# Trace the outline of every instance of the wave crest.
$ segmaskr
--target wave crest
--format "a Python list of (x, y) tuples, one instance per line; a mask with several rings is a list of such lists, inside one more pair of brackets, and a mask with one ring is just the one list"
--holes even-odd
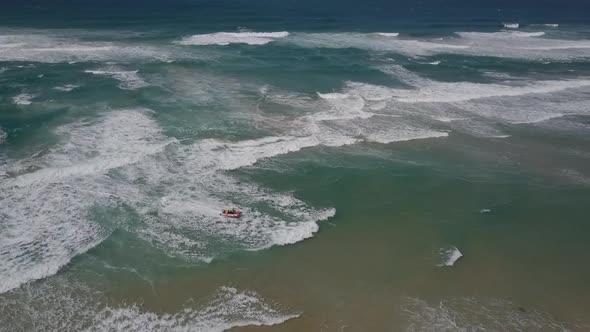
[(178, 44), (185, 45), (221, 45), (238, 44), (263, 45), (274, 41), (277, 39), (286, 37), (290, 34), (284, 30), (280, 32), (221, 32), (206, 34), (200, 34), (186, 37), (179, 41)]

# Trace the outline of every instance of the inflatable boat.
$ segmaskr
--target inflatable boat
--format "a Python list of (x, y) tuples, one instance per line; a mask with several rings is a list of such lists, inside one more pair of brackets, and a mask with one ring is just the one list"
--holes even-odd
[(221, 215), (225, 217), (232, 218), (239, 218), (242, 214), (242, 212), (238, 210), (225, 210), (223, 211), (222, 211)]

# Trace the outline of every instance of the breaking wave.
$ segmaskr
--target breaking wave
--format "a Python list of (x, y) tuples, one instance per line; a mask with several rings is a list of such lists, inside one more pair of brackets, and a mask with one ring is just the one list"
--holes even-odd
[(518, 23), (503, 23), (503, 27), (509, 29), (518, 29), (520, 26), (520, 24)]
[(20, 162), (3, 166), (3, 173), (8, 175), (0, 186), (0, 214), (2, 230), (0, 234), (0, 294), (27, 282), (54, 274), (74, 257), (97, 245), (111, 233), (112, 226), (94, 223), (91, 210), (94, 206), (109, 205), (125, 194), (121, 189), (113, 185), (106, 174), (109, 170), (137, 162), (149, 154), (158, 152), (167, 144), (153, 139), (161, 137), (159, 128), (140, 111), (129, 110), (115, 113), (101, 122), (73, 124), (58, 128), (57, 132), (69, 138), (64, 143), (51, 149), (49, 153), (38, 159), (26, 159)]
[(395, 37), (399, 36), (399, 33), (394, 33), (388, 32), (390, 33), (380, 32), (382, 33), (377, 33), (378, 35), (386, 37)]
[(287, 37), (289, 33), (285, 31), (280, 32), (221, 32), (206, 34), (200, 34), (182, 38), (178, 43), (182, 45), (221, 45), (238, 44), (261, 45), (267, 44), (279, 38)]
[(148, 61), (168, 61), (184, 54), (155, 46), (132, 43), (95, 41), (85, 41), (89, 32), (79, 31), (71, 31), (67, 33), (51, 30), (26, 30), (0, 30), (0, 45), (4, 45), (0, 49), (0, 61), (24, 61), (48, 63), (71, 63), (91, 61), (117, 61), (126, 62), (139, 60)]
[(67, 84), (65, 85), (54, 87), (55, 90), (63, 92), (69, 92), (79, 87), (79, 85), (71, 84)]
[(137, 306), (121, 308), (106, 308), (99, 312), (94, 319), (95, 323), (84, 331), (93, 332), (119, 330), (123, 329), (127, 331), (157, 331), (161, 330), (172, 331), (201, 331), (222, 332), (236, 327), (255, 326), (270, 326), (279, 324), (299, 316), (298, 314), (284, 314), (265, 302), (255, 292), (243, 292), (231, 287), (221, 287), (218, 292), (217, 297), (211, 302), (200, 308), (192, 308), (188, 307), (174, 314), (159, 314), (143, 311)]
[(292, 313), (278, 305), (267, 301), (254, 292), (241, 290), (231, 287), (221, 287), (212, 295), (198, 301), (190, 300), (177, 311), (170, 313), (158, 313), (146, 310), (139, 304), (131, 304), (119, 306), (108, 306), (104, 294), (70, 277), (61, 276), (55, 278), (50, 282), (45, 282), (34, 287), (27, 285), (15, 292), (2, 295), (0, 306), (0, 321), (5, 329), (11, 331), (41, 330), (46, 331), (86, 331), (90, 332), (107, 331), (225, 331), (236, 327), (255, 326), (270, 326), (280, 324), (288, 320), (297, 318), (300, 314)]
[(441, 263), (437, 266), (445, 266), (450, 267), (454, 265), (463, 255), (456, 247), (451, 247), (447, 248), (444, 248), (440, 249)]
[[(224, 253), (242, 249), (255, 250), (297, 242), (310, 237), (318, 230), (317, 222), (335, 215), (334, 209), (314, 209), (290, 194), (273, 193), (251, 184), (242, 183), (224, 172), (254, 164), (259, 160), (317, 145), (318, 141), (311, 137), (271, 137), (235, 143), (211, 140), (198, 141), (190, 145), (181, 145), (163, 135), (158, 125), (150, 118), (148, 110), (120, 110), (109, 113), (102, 119), (76, 123), (60, 127), (55, 131), (64, 141), (39, 158), (5, 166), (2, 172), (9, 176), (3, 181), (0, 208), (3, 231), (0, 235), (0, 292), (5, 292), (27, 282), (54, 274), (73, 257), (86, 251), (104, 240), (115, 227), (122, 227), (150, 242), (170, 255), (205, 261)], [(115, 206), (122, 203), (133, 207), (143, 220), (139, 225), (108, 225), (95, 223), (92, 213), (93, 208)], [(230, 203), (247, 212), (240, 222), (228, 223), (218, 212)]]
[(111, 77), (121, 82), (119, 85), (120, 88), (126, 90), (134, 90), (148, 86), (149, 84), (144, 81), (139, 75), (137, 70), (133, 71), (125, 71), (114, 67), (97, 70), (85, 70), (85, 72), (90, 74)]
[(17, 105), (28, 105), (32, 104), (32, 99), (35, 98), (35, 95), (27, 94), (28, 93), (23, 93), (13, 97), (13, 103)]
[(286, 38), (284, 42), (307, 48), (355, 48), (373, 51), (386, 51), (412, 57), (421, 57), (442, 54), (457, 54), (473, 56), (491, 56), (503, 58), (518, 58), (543, 61), (548, 59), (559, 60), (569, 60), (589, 58), (590, 40), (572, 40), (552, 38), (543, 38), (545, 32), (525, 32), (509, 30), (511, 31), (487, 32), (459, 32), (452, 36), (440, 38), (427, 38), (417, 39), (384, 37), (382, 33), (295, 33)]

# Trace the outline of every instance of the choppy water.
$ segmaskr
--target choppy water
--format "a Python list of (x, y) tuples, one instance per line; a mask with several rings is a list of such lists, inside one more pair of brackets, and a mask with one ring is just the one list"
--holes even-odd
[[(590, 329), (587, 313), (590, 307), (587, 203), (590, 198), (590, 29), (583, 2), (569, 8), (549, 3), (540, 6), (491, 3), (487, 5), (425, 3), (418, 5), (372, 3), (354, 11), (354, 4), (205, 2), (139, 3), (128, 1), (123, 4), (74, 2), (52, 5), (38, 1), (6, 6), (0, 36), (0, 331), (221, 331), (233, 328), (282, 330), (523, 331), (582, 331)], [(228, 206), (245, 211), (241, 220), (226, 220), (218, 213)]]

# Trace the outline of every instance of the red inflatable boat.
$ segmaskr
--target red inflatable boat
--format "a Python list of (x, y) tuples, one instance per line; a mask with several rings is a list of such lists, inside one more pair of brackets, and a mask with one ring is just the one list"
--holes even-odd
[(239, 218), (242, 214), (242, 212), (238, 210), (223, 210), (221, 215), (230, 218)]

